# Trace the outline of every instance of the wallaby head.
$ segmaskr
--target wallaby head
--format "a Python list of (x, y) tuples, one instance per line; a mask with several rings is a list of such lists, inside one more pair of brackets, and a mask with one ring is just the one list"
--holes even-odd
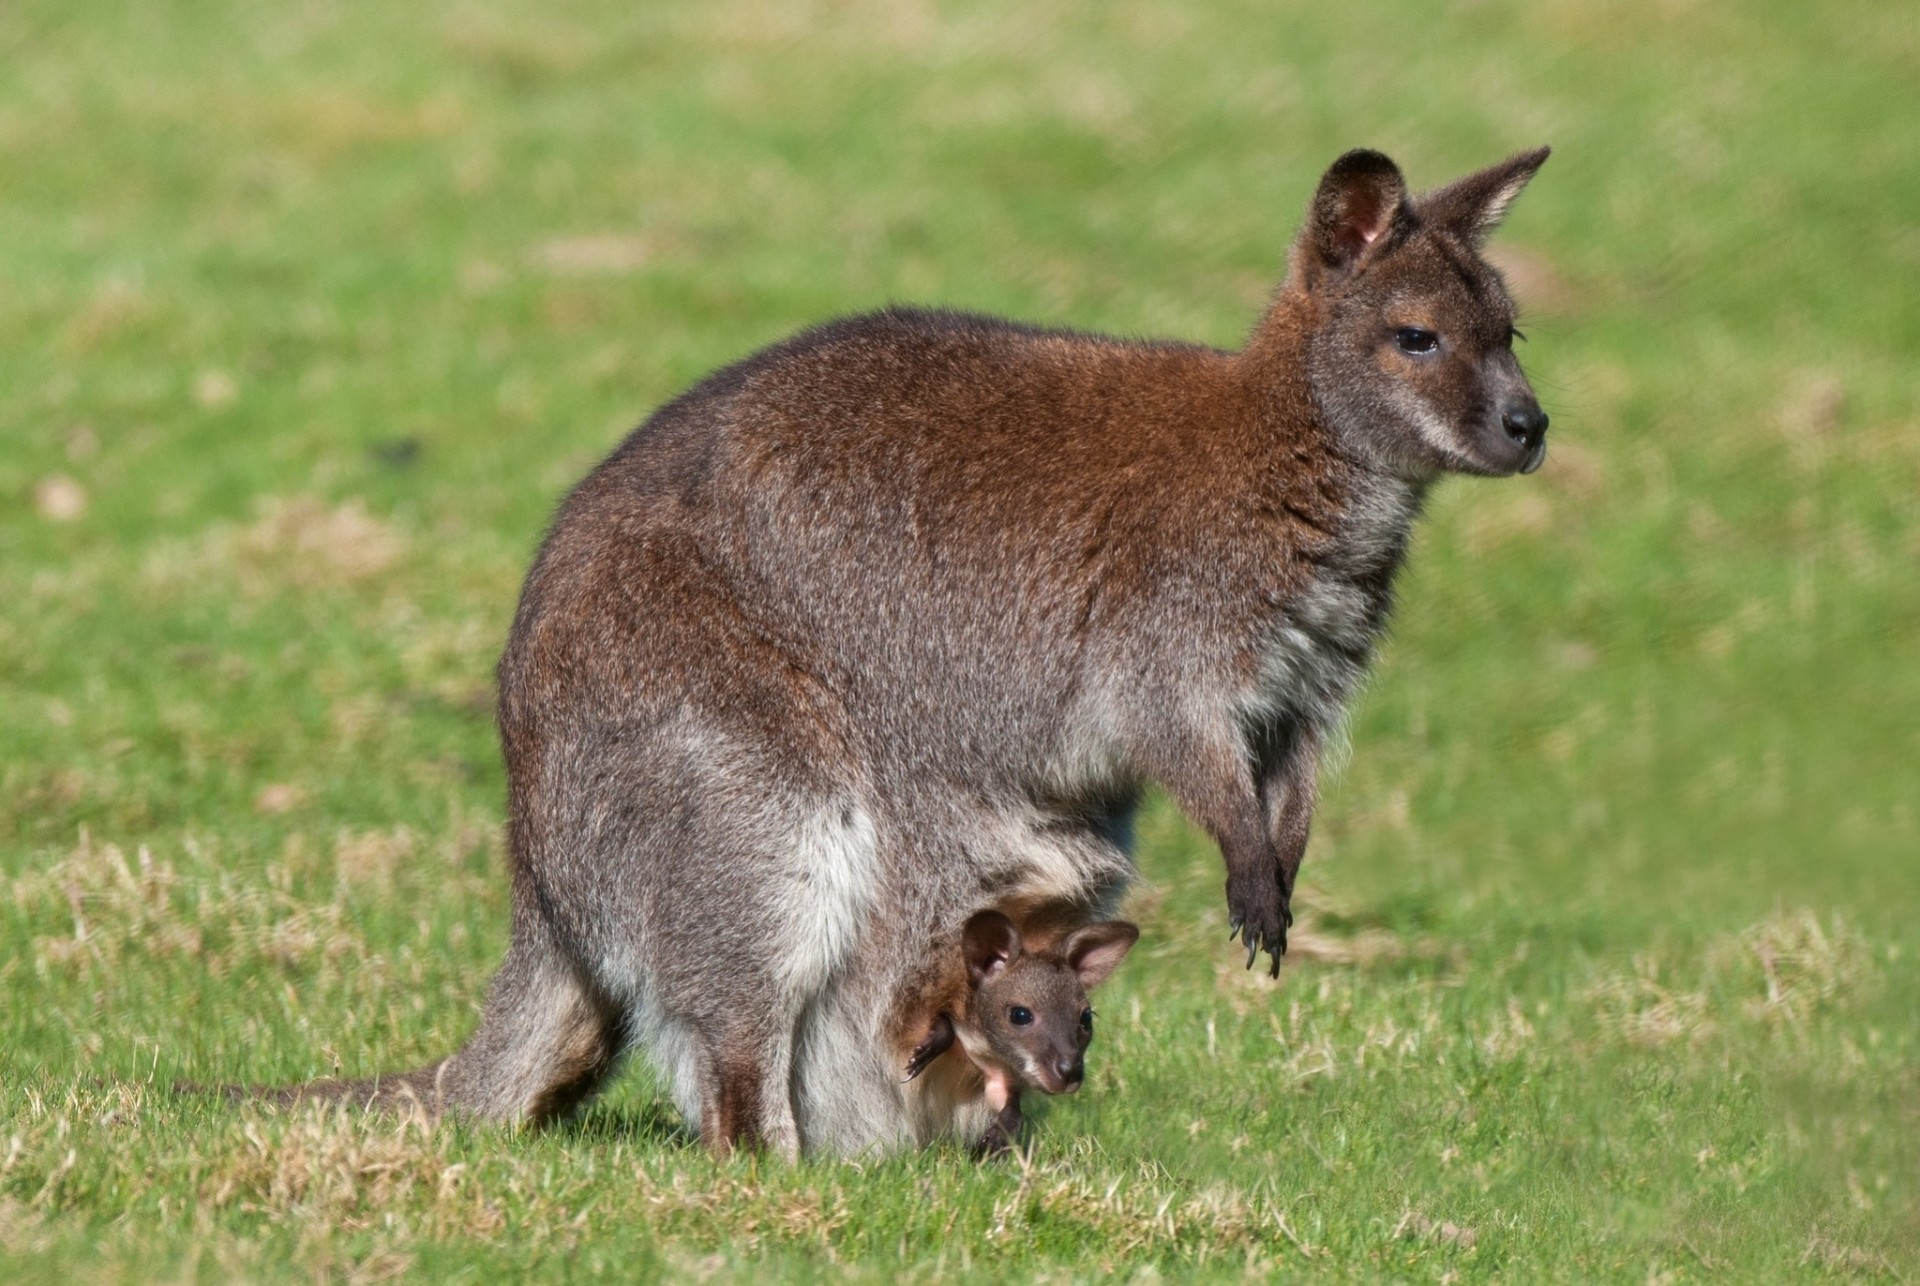
[(1378, 152), (1357, 149), (1341, 156), (1323, 176), (1293, 251), (1278, 313), (1303, 309), (1307, 319), (1306, 373), (1315, 400), (1336, 433), (1351, 446), (1413, 481), (1446, 471), (1492, 476), (1532, 472), (1544, 461), (1547, 420), (1513, 352), (1515, 307), (1497, 271), (1480, 256), (1481, 245), (1549, 154), (1543, 146), (1422, 195), (1411, 196), (1396, 164)]
[(1093, 1037), (1094, 1017), (1086, 992), (1108, 978), (1140, 936), (1136, 925), (1122, 921), (1098, 922), (1079, 928), (1045, 951), (1026, 951), (1016, 925), (1000, 911), (986, 910), (972, 916), (962, 931), (970, 988), (962, 1034), (969, 1056), (982, 1064), (994, 1063), (1020, 1086), (1052, 1094), (1076, 1092), (1084, 1078), (1084, 1054)]

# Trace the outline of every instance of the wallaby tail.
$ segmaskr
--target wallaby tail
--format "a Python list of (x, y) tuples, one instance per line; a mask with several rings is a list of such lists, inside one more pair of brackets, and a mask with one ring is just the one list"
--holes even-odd
[[(513, 944), (492, 983), (479, 1028), (458, 1054), (416, 1071), (352, 1080), (324, 1079), (292, 1086), (221, 1086), (214, 1090), (236, 1100), (259, 1099), (289, 1104), (307, 1101), (338, 1102), (385, 1110), (422, 1110), (434, 1118), (450, 1112), (505, 1122), (542, 1123), (562, 1115), (591, 1096), (611, 1072), (621, 1051), (619, 1010), (596, 994), (573, 966), (549, 942), (542, 926), (516, 924)], [(193, 1093), (208, 1088), (182, 1083), (175, 1088)]]
[(289, 1086), (224, 1084), (211, 1086), (189, 1081), (175, 1081), (174, 1088), (178, 1093), (219, 1095), (233, 1101), (260, 1100), (288, 1106), (304, 1102), (336, 1102), (363, 1108), (405, 1112), (418, 1110), (437, 1117), (450, 1106), (445, 1095), (445, 1072), (453, 1060), (449, 1059), (420, 1070), (353, 1080), (326, 1078)]

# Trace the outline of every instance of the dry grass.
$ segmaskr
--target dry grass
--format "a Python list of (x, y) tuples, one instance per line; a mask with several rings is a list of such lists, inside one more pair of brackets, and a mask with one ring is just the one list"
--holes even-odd
[(366, 943), (351, 925), (344, 901), (316, 904), (279, 889), (249, 885), (232, 878), (183, 880), (172, 860), (158, 859), (143, 845), (130, 857), (115, 844), (95, 845), (85, 833), (72, 853), (43, 870), (25, 872), (9, 881), (12, 903), (33, 920), (66, 919), (63, 930), (33, 938), (33, 967), (38, 971), (58, 969), (109, 975), (138, 961), (185, 957), (201, 962), (211, 978), (268, 965), (284, 969), (308, 967), (366, 951)]
[[(161, 542), (148, 551), (144, 561), (145, 579), (152, 590), (163, 591), (201, 584), (209, 577), (219, 577), (250, 598), (303, 590), (351, 588), (379, 580), (403, 559), (408, 546), (396, 526), (371, 514), (362, 500), (350, 499), (333, 505), (312, 496), (267, 497), (256, 503), (257, 516), (246, 525), (219, 524), (193, 540)], [(230, 386), (202, 377), (198, 392), (224, 398)]]
[(1676, 962), (1650, 951), (1637, 955), (1630, 972), (1608, 975), (1587, 992), (1604, 1030), (1636, 1045), (1655, 1048), (1676, 1042), (1703, 1042), (1728, 1023), (1749, 1022), (1772, 1028), (1803, 1026), (1820, 1009), (1846, 1005), (1857, 992), (1874, 986), (1878, 975), (1872, 953), (1860, 936), (1835, 916), (1825, 927), (1811, 912), (1779, 913), (1740, 933), (1715, 937), (1690, 964), (1685, 982), (1675, 980)]
[[(1913, 930), (1920, 462), (1913, 361), (1915, 27), (1901, 6), (1671, 3), (1280, 6), (1180, 3), (481, 3), (102, 6), (89, 0), (0, 4), (0, 173), (0, 329), (0, 1279), (7, 1283), (616, 1280), (1912, 1280), (1920, 1277), (1920, 945)], [(1532, 478), (1441, 487), (1420, 530), (1379, 674), (1353, 717), (1351, 764), (1327, 781), (1290, 961), (1274, 984), (1227, 948), (1217, 855), (1159, 803), (1141, 817), (1143, 943), (1105, 989), (1086, 1093), (1046, 1105), (1027, 1158), (984, 1170), (951, 1151), (859, 1164), (715, 1163), (688, 1146), (640, 1069), (581, 1120), (534, 1134), (175, 1096), (166, 1085), (370, 1073), (447, 1053), (468, 1032), (506, 929), (501, 776), (487, 679), (551, 505), (640, 415), (721, 364), (804, 324), (897, 298), (1230, 346), (1247, 333), (1321, 168), (1347, 146), (1386, 148), (1418, 187), (1542, 140), (1556, 155), (1494, 243), (1529, 313), (1523, 355), (1556, 424), (1548, 467)]]

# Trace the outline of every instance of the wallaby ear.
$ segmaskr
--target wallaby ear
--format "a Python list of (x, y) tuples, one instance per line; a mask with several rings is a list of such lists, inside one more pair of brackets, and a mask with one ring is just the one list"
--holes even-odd
[(1310, 285), (1325, 276), (1345, 274), (1388, 234), (1397, 219), (1405, 218), (1407, 191), (1403, 177), (1394, 162), (1378, 151), (1360, 149), (1346, 152), (1325, 172), (1313, 199), (1301, 241), (1302, 261), (1298, 265)]
[(962, 945), (971, 983), (976, 986), (996, 975), (1021, 954), (1022, 946), (1018, 930), (1007, 916), (996, 910), (987, 910), (976, 913), (968, 920), (962, 931)]
[(1461, 236), (1477, 249), (1500, 224), (1510, 206), (1551, 153), (1549, 147), (1519, 153), (1498, 164), (1468, 175), (1420, 197), (1417, 204), (1422, 218)]
[(1106, 979), (1123, 960), (1139, 937), (1139, 929), (1131, 923), (1123, 921), (1109, 921), (1088, 925), (1074, 932), (1063, 942), (1063, 953), (1070, 967), (1075, 971), (1084, 987), (1091, 989)]

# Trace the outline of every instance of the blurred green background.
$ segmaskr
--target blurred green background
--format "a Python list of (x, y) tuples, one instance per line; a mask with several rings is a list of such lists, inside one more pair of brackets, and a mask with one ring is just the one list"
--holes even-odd
[[(1125, 1273), (1675, 1280), (1920, 1274), (1920, 405), (1920, 15), (1894, 3), (1173, 3), (197, 3), (16, 0), (0, 8), (0, 881), (0, 1264), (21, 1280), (630, 1275), (1092, 1276)], [(710, 1162), (678, 1141), (643, 1069), (578, 1124), (536, 1137), (237, 1109), (167, 1095), (172, 1077), (263, 1081), (401, 1065), (449, 1050), (466, 1029), (505, 934), (490, 677), (525, 565), (559, 496), (644, 413), (707, 371), (811, 321), (900, 299), (1233, 347), (1259, 314), (1319, 171), (1349, 146), (1382, 148), (1422, 187), (1544, 141), (1556, 150), (1495, 244), (1526, 315), (1524, 357), (1556, 427), (1541, 475), (1444, 487), (1419, 534), (1394, 631), (1319, 816), (1300, 951), (1277, 988), (1233, 970), (1214, 855), (1163, 805), (1143, 829), (1145, 947), (1108, 988), (1090, 1092), (1048, 1115), (1031, 1164), (979, 1172), (946, 1151), (861, 1167)]]

